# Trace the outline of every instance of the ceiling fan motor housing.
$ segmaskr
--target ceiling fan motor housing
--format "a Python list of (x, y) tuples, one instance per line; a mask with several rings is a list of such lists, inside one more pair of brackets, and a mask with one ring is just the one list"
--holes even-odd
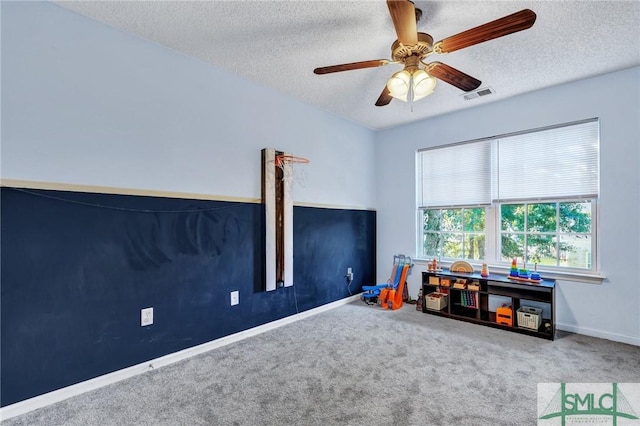
[(418, 43), (411, 46), (403, 45), (397, 40), (392, 44), (391, 53), (393, 61), (403, 62), (407, 58), (414, 55), (422, 59), (432, 53), (433, 45), (433, 38), (428, 34), (418, 32)]

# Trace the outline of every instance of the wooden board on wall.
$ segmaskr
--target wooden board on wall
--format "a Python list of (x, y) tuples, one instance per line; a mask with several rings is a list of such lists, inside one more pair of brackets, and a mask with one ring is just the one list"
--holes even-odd
[(265, 148), (262, 152), (262, 198), (265, 208), (265, 289), (270, 292), (281, 286), (288, 287), (293, 285), (293, 201), (291, 191), (291, 181), (283, 178), (290, 173), (291, 164), (286, 164), (281, 168), (276, 165), (276, 155), (288, 155), (287, 153), (273, 149)]

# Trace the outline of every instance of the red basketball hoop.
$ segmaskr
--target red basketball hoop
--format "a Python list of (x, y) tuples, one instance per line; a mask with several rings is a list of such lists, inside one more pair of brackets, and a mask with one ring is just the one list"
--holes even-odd
[(287, 164), (308, 164), (309, 160), (305, 158), (292, 155), (285, 154), (275, 155), (275, 165), (279, 167), (283, 167)]
[(274, 162), (276, 167), (280, 168), (282, 171), (282, 180), (290, 186), (295, 180), (299, 185), (304, 186), (306, 177), (304, 171), (295, 169), (292, 165), (299, 164), (308, 164), (310, 161), (306, 158), (288, 154), (280, 154), (275, 156)]

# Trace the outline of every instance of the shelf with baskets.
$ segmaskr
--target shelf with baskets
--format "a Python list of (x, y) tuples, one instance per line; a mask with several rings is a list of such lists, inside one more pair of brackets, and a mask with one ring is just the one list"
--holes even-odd
[(441, 271), (422, 272), (422, 294), (424, 295), (423, 312), (498, 328), (552, 340), (555, 336), (555, 280), (542, 279), (538, 282), (515, 282), (504, 276), (492, 274), (483, 278), (479, 273), (451, 272), (446, 269)]

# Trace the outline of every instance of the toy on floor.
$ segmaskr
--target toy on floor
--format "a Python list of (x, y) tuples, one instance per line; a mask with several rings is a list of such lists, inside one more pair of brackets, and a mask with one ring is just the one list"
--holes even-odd
[(423, 310), (424, 297), (423, 295), (422, 288), (420, 288), (418, 294), (418, 296), (416, 304), (416, 310), (421, 311)]
[(368, 304), (377, 304), (384, 309), (390, 309), (395, 310), (402, 307), (404, 290), (406, 285), (406, 279), (409, 269), (413, 265), (410, 257), (403, 255), (394, 255), (394, 261), (391, 275), (387, 283), (373, 286), (362, 286), (363, 292), (361, 296), (361, 300)]
[(393, 261), (393, 265), (390, 277), (385, 284), (381, 284), (372, 286), (362, 286), (363, 291), (361, 295), (361, 300), (368, 304), (377, 304), (382, 289), (386, 288), (390, 286), (397, 287), (398, 285), (401, 272), (398, 267), (399, 265), (399, 255), (394, 255)]

